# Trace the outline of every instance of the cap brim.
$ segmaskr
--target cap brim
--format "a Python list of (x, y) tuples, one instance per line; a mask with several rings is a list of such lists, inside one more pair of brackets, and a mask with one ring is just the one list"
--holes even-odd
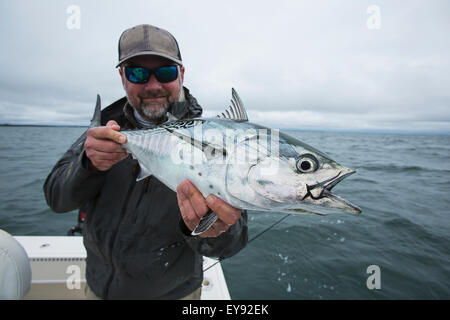
[(174, 62), (180, 65), (181, 66), (183, 65), (182, 61), (178, 59), (176, 59), (166, 54), (162, 53), (155, 52), (151, 51), (147, 52), (143, 51), (145, 52), (141, 52), (134, 54), (130, 55), (120, 60), (116, 66), (117, 67), (118, 67), (124, 62), (134, 57), (141, 56), (157, 56), (165, 58)]

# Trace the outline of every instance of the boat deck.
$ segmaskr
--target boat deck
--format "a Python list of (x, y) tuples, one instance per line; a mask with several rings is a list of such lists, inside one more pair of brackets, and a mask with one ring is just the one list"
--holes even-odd
[[(42, 300), (63, 299), (85, 299), (84, 289), (86, 284), (85, 274), (86, 252), (83, 243), (82, 237), (58, 236), (15, 236), (14, 238), (22, 245), (27, 253), (30, 260), (32, 271), (32, 284), (30, 290), (24, 299), (38, 299)], [(201, 297), (202, 300), (231, 300), (224, 275), (220, 263), (218, 263), (204, 272), (204, 278)], [(206, 257), (204, 259), (204, 270), (213, 264), (217, 261)]]

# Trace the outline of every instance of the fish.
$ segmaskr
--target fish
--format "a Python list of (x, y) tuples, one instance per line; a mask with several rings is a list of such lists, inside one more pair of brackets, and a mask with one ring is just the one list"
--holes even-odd
[[(177, 186), (183, 181), (189, 179), (205, 197), (212, 193), (232, 206), (244, 210), (283, 212), (293, 214), (312, 214), (325, 215), (343, 212), (360, 214), (362, 209), (331, 192), (336, 185), (356, 171), (338, 163), (325, 153), (281, 131), (250, 122), (243, 103), (236, 90), (232, 88), (231, 105), (221, 114), (214, 117), (177, 120), (165, 123), (150, 129), (124, 130), (120, 132), (128, 138), (122, 147), (138, 161), (140, 168), (138, 181), (152, 175), (176, 193)], [(192, 232), (194, 236), (205, 232), (219, 217), (210, 209)], [(100, 123), (100, 99), (98, 95), (95, 113), (90, 126)]]

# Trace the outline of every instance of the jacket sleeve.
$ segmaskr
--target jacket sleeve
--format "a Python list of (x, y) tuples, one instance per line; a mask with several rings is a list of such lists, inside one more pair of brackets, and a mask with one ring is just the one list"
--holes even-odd
[(87, 159), (84, 150), (84, 142), (86, 138), (86, 131), (69, 149), (56, 164), (48, 176), (44, 184), (43, 189), (47, 203), (52, 210), (58, 213), (68, 212), (78, 208), (91, 199), (97, 194), (103, 184), (105, 172), (90, 172), (87, 168)]
[(222, 260), (229, 257), (233, 256), (246, 246), (248, 239), (247, 214), (247, 210), (242, 210), (241, 216), (237, 223), (230, 227), (227, 232), (222, 233), (221, 235), (215, 238), (204, 238), (197, 236), (191, 236), (189, 230), (184, 223), (182, 219), (180, 221), (180, 227), (182, 230), (183, 235), (186, 241), (191, 248), (198, 253), (204, 256), (215, 258)]

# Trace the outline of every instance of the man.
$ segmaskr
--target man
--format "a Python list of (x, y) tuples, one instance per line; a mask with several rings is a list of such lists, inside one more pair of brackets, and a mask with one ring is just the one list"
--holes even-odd
[[(149, 128), (167, 121), (201, 116), (202, 110), (197, 101), (183, 85), (185, 71), (177, 42), (168, 31), (149, 25), (139, 25), (123, 32), (119, 40), (119, 72), (126, 95), (102, 111), (102, 126), (90, 129), (80, 137), (55, 165), (44, 184), (44, 191), (48, 205), (56, 212), (67, 212), (78, 208), (87, 214), (83, 232), (84, 242), (87, 252), (86, 276), (87, 280), (87, 293), (90, 297), (106, 299), (164, 299), (199, 298), (203, 278), (202, 255), (224, 258), (232, 256), (247, 244), (247, 214), (231, 206), (220, 199), (211, 195), (205, 198), (190, 181), (183, 181), (177, 188), (177, 193), (172, 191), (153, 176), (137, 182), (136, 178), (140, 169), (136, 162), (119, 146), (126, 141), (120, 129)], [(191, 236), (190, 233), (210, 208), (220, 217), (211, 228), (199, 236)]]

